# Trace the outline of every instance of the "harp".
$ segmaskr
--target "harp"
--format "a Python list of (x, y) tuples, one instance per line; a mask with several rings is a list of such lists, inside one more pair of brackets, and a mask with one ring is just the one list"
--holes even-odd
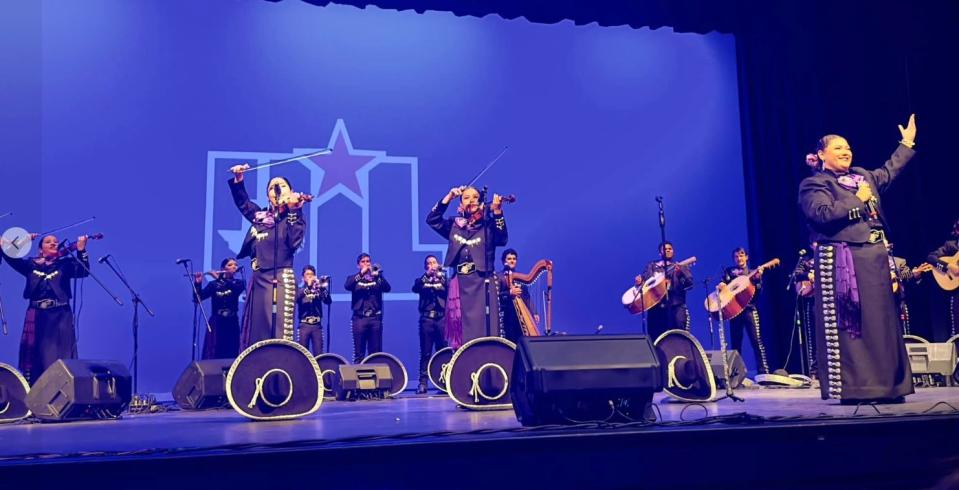
[[(514, 284), (522, 287), (529, 292), (531, 307), (527, 305), (522, 296), (512, 298), (513, 304), (517, 314), (523, 336), (538, 336), (551, 333), (552, 322), (551, 313), (551, 295), (553, 279), (553, 264), (551, 260), (543, 259), (535, 263), (529, 273), (509, 272), (506, 276), (507, 285), (511, 288)], [(541, 333), (536, 321), (537, 315), (543, 321), (545, 330)]]

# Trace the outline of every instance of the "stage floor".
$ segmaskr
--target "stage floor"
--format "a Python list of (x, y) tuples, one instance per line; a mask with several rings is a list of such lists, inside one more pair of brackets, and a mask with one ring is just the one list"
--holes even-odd
[[(447, 396), (401, 396), (390, 400), (346, 402), (325, 401), (318, 412), (308, 417), (286, 421), (252, 422), (232, 410), (187, 411), (175, 410), (164, 413), (125, 415), (119, 420), (60, 423), (28, 423), (0, 426), (0, 465), (35, 458), (95, 458), (131, 452), (203, 452), (226, 446), (267, 446), (291, 443), (313, 443), (332, 446), (408, 441), (415, 437), (519, 437), (535, 435), (537, 431), (523, 430), (512, 410), (478, 412), (459, 409)], [(777, 421), (807, 422), (826, 421), (834, 417), (916, 414), (929, 412), (943, 414), (956, 412), (942, 401), (959, 408), (959, 391), (958, 387), (919, 389), (902, 404), (854, 407), (821, 400), (818, 390), (756, 388), (736, 390), (743, 402), (727, 400), (701, 404), (676, 403), (659, 393), (654, 398), (662, 422), (696, 421), (701, 418), (744, 413)], [(645, 430), (683, 429), (682, 424), (651, 428)]]
[[(736, 430), (764, 431), (766, 440), (780, 438), (768, 447), (772, 452), (779, 444), (788, 446), (790, 437), (807, 437), (811, 444), (821, 444), (830, 427), (864, 427), (859, 435), (850, 433), (845, 444), (873, 431), (864, 426), (883, 427), (902, 422), (933, 422), (939, 424), (936, 432), (952, 431), (950, 437), (959, 440), (959, 388), (921, 388), (903, 404), (854, 407), (820, 400), (819, 390), (756, 388), (736, 390), (745, 402), (723, 401), (701, 404), (676, 404), (658, 394), (654, 399), (662, 422), (652, 425), (552, 427), (533, 430), (521, 427), (512, 411), (475, 412), (458, 409), (447, 396), (401, 396), (393, 400), (346, 402), (326, 401), (315, 415), (291, 421), (252, 422), (229, 409), (195, 412), (175, 410), (161, 413), (126, 415), (119, 420), (60, 423), (20, 423), (0, 426), (0, 471), (54, 463), (72, 464), (191, 457), (217, 457), (275, 452), (330, 451), (349, 449), (432, 447), (431, 453), (443, 457), (444, 448), (464, 447), (466, 452), (483, 451), (484, 442), (538, 440), (540, 455), (549, 453), (552, 445), (556, 455), (578, 451), (595, 454), (590, 445), (609, 450), (624, 442), (623, 450), (646, 448), (637, 454), (649, 454), (649, 449), (672, 447), (683, 432), (711, 445), (693, 451), (700, 454), (721, 453), (724, 446), (733, 450), (730, 440)], [(791, 428), (812, 429), (806, 436), (799, 432), (772, 436), (772, 432)], [(903, 426), (905, 444), (922, 444), (921, 440), (908, 442), (911, 429)], [(624, 435), (638, 436), (643, 434), (656, 436), (644, 439), (616, 439)], [(742, 445), (755, 438), (735, 436)], [(601, 485), (610, 488), (628, 488), (632, 486)], [(561, 450), (561, 445), (572, 442), (569, 448)], [(589, 443), (576, 448), (576, 441)]]

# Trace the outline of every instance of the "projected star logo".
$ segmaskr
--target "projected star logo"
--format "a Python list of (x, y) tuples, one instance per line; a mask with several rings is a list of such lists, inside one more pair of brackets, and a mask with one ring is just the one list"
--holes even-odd
[[(296, 160), (309, 173), (307, 190), (315, 196), (307, 209), (308, 235), (306, 242), (310, 263), (318, 263), (319, 215), (324, 203), (337, 196), (344, 196), (357, 206), (360, 211), (359, 226), (361, 249), (371, 250), (371, 204), (370, 177), (373, 169), (381, 165), (403, 166), (409, 169), (409, 180), (389, 180), (387, 186), (409, 187), (409, 201), (411, 250), (441, 255), (446, 249), (446, 244), (424, 243), (420, 237), (420, 221), (424, 213), (419, 206), (419, 166), (417, 157), (389, 155), (386, 151), (359, 149), (354, 147), (343, 119), (337, 119), (325, 148), (332, 148), (332, 154)], [(206, 210), (204, 248), (204, 269), (212, 269), (215, 263), (213, 256), (217, 240), (223, 240), (234, 255), (238, 253), (251, 225), (237, 213), (233, 206), (222, 210), (223, 217), (219, 218), (214, 195), (225, 190), (218, 178), (220, 172), (241, 161), (265, 163), (317, 152), (320, 148), (294, 148), (288, 152), (209, 151), (207, 157)], [(267, 205), (265, 186), (248, 185), (247, 189), (253, 202), (262, 207)], [(265, 182), (282, 172), (274, 173), (279, 167), (255, 170), (256, 182)], [(387, 300), (418, 300), (417, 294), (393, 292), (387, 295)], [(334, 294), (334, 301), (350, 301), (350, 294)], [(293, 184), (303, 187), (302, 179)], [(333, 215), (327, 219), (336, 220), (337, 216)], [(402, 203), (390, 202), (394, 206)]]
[(319, 205), (338, 195), (343, 195), (358, 204), (363, 205), (368, 193), (368, 172), (383, 161), (386, 151), (362, 150), (354, 148), (342, 118), (336, 123), (327, 146), (333, 150), (331, 154), (312, 157), (303, 162), (308, 168), (312, 166), (311, 172), (319, 177), (320, 183), (315, 199)]

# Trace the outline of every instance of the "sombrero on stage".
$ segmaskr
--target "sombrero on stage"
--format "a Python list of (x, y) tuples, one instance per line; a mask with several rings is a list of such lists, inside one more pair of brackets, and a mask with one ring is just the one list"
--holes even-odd
[(298, 343), (281, 339), (269, 339), (255, 343), (240, 354), (231, 367), (226, 380), (227, 396), (231, 406), (242, 415), (254, 420), (279, 420), (297, 418), (314, 413), (322, 404), (324, 389), (320, 368), (311, 353)]
[(341, 382), (339, 366), (350, 364), (344, 357), (334, 353), (325, 353), (319, 355), (315, 358), (320, 370), (324, 388), (324, 398), (330, 400), (335, 398)]
[(666, 331), (655, 340), (654, 345), (662, 367), (665, 381), (664, 391), (671, 397), (683, 402), (701, 402), (714, 400), (716, 396), (716, 385), (713, 371), (705, 352), (699, 342), (688, 331), (675, 329)]
[(480, 337), (464, 344), (452, 355), (447, 372), (447, 387), (449, 395), (459, 406), (474, 410), (492, 410), (511, 409), (510, 382), (516, 346), (512, 341), (499, 337)]
[(31, 413), (26, 403), (26, 399), (30, 389), (29, 384), (17, 369), (5, 363), (0, 363), (0, 423), (13, 422), (28, 417)]

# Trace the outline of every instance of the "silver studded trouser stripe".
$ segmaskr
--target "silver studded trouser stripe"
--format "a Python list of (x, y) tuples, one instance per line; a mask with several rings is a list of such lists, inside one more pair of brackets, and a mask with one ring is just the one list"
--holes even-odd
[(825, 384), (828, 397), (838, 399), (842, 397), (842, 384), (840, 350), (836, 300), (834, 270), (836, 251), (834, 245), (821, 245), (817, 250), (817, 277), (820, 302), (816, 306), (822, 310), (823, 323), (822, 328), (824, 332), (825, 340), (826, 366), (819, 366), (820, 382)]

